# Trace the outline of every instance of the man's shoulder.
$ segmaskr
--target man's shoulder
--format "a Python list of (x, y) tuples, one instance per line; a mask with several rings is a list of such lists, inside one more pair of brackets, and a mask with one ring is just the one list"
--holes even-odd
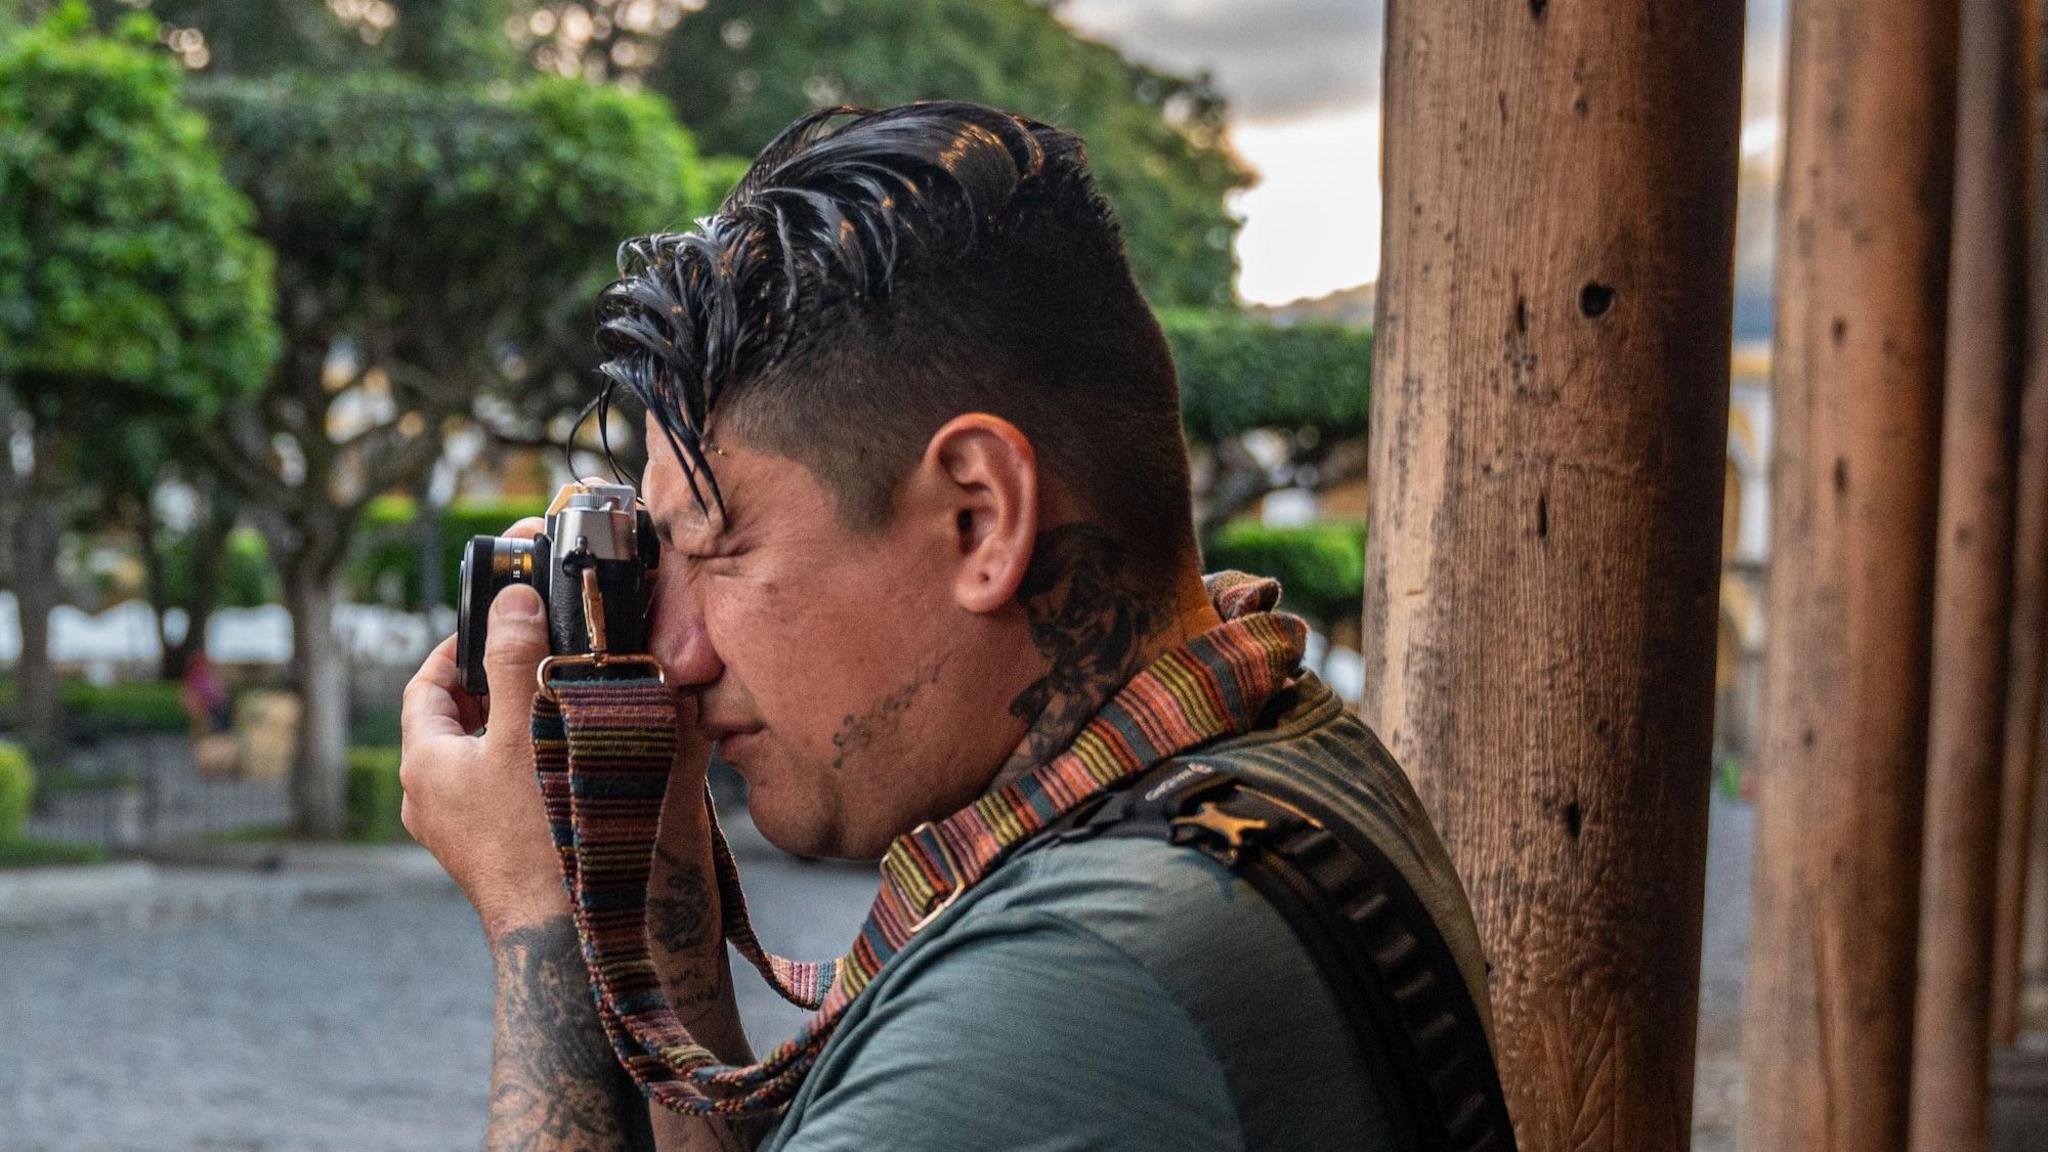
[(1116, 838), (1051, 846), (1008, 861), (887, 965), (849, 1014), (785, 1126), (789, 1149), (852, 1147), (836, 1137), (853, 1132), (871, 1138), (902, 1119), (914, 1084), (943, 1082), (947, 1102), (920, 1101), (915, 1136), (892, 1132), (896, 1147), (1023, 1147), (1057, 1131), (1073, 1145), (1109, 1148), (1324, 1149), (1381, 1147), (1382, 1106), (1338, 1004), (1278, 913), (1241, 879), (1201, 854), (1155, 840)]
[(1306, 675), (1276, 700), (1275, 715), (1258, 729), (1193, 750), (1180, 758), (1234, 773), (1254, 786), (1267, 785), (1304, 796), (1374, 847), (1420, 901), (1456, 961), (1483, 1018), (1490, 1019), (1485, 960), (1469, 899), (1447, 850), (1406, 772), (1374, 731), (1314, 676)]
[[(784, 1127), (789, 1149), (840, 1147), (828, 1134), (874, 1134), (927, 1073), (961, 1106), (942, 1118), (955, 1137), (971, 1129), (979, 1146), (1004, 1147), (1022, 1130), (1153, 1132), (1167, 1143), (1105, 1136), (1102, 1147), (1366, 1148), (1388, 1146), (1383, 1103), (1342, 1009), (1310, 955), (1275, 908), (1234, 872), (1202, 853), (1149, 837), (1104, 837), (1038, 846), (1008, 859), (886, 965), (849, 1013)], [(1413, 790), (1378, 740), (1310, 677), (1257, 730), (1183, 755), (1258, 781), (1285, 780), (1356, 822), (1425, 896), (1457, 953), (1477, 959), (1477, 943), (1461, 891)], [(958, 1141), (899, 1141), (898, 1147), (961, 1146)], [(1149, 1113), (1134, 1125), (1132, 1108)]]
[(1031, 1147), (1054, 1139), (1060, 1146), (1236, 1152), (1244, 1148), (1231, 1084), (1208, 1038), (1178, 997), (1118, 941), (1118, 916), (1152, 920), (1143, 896), (1173, 889), (1168, 877), (1118, 877), (1115, 862), (1150, 854), (1123, 848), (1013, 861), (997, 871), (890, 961), (853, 1003), (793, 1102), (772, 1147), (789, 1152), (884, 1147), (907, 1149)]

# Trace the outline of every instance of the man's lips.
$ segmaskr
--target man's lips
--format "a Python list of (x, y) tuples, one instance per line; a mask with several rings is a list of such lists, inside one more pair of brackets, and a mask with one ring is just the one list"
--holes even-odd
[(737, 751), (747, 746), (763, 730), (759, 725), (749, 728), (715, 727), (708, 729), (706, 733), (716, 746), (720, 755), (728, 759)]

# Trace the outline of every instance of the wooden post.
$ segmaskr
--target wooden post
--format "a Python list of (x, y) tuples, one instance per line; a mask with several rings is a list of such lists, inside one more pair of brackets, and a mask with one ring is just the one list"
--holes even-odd
[(1917, 1152), (1989, 1152), (1990, 1002), (1997, 854), (2012, 616), (2014, 459), (2020, 355), (2022, 152), (2019, 21), (2016, 0), (1961, 0), (1955, 184), (1934, 608), (1926, 803), (1926, 831), (1911, 1107), (1911, 1147)]
[(2024, 386), (2021, 402), (2014, 556), (2011, 680), (2007, 700), (1992, 983), (1992, 1036), (1997, 1044), (2016, 1042), (2020, 1024), (2021, 959), (2029, 847), (2033, 842), (2035, 795), (2043, 736), (2044, 656), (2048, 656), (2048, 348), (2048, 212), (2048, 99), (2044, 99), (2039, 71), (2046, 5), (2021, 1), (2024, 15), (2019, 32), (2028, 51), (2021, 72), (2029, 105), (2022, 118), (2027, 127), (2027, 286)]
[(1414, 777), (1471, 893), (1491, 964), (1498, 1053), (1523, 1152), (1665, 1152), (1689, 1144), (1732, 314), (1732, 272), (1742, 0), (1614, 0), (1481, 6), (1392, 0), (1385, 58), (1385, 211), (1371, 424), (1372, 538), (1366, 577), (1366, 713)]
[[(2018, 995), (2021, 1021), (2024, 1026), (2025, 995), (2030, 981), (2039, 979), (2048, 974), (2048, 787), (2037, 787), (2035, 793), (2033, 844), (2029, 853), (2027, 882), (2024, 887), (2021, 935), (2020, 991)], [(2044, 720), (2044, 728), (2040, 738), (2048, 744), (2048, 720)], [(2048, 745), (2044, 747), (2039, 759), (2048, 761)]]
[(1775, 376), (1774, 507), (1765, 739), (1758, 780), (1758, 826), (1745, 1019), (1746, 1152), (1896, 1152), (1906, 1141), (1918, 918), (1938, 437), (1944, 346), (1956, 83), (1954, 0), (1794, 0), (1791, 4), (1786, 163), (1780, 210)]

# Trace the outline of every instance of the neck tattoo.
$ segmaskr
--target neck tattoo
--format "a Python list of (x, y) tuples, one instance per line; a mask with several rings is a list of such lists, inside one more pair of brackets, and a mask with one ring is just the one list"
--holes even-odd
[(1032, 560), (1016, 595), (1028, 613), (1034, 645), (1048, 662), (1047, 671), (1012, 700), (1009, 712), (1031, 725), (1024, 739), (997, 772), (991, 787), (1007, 784), (1063, 750), (1109, 698), (1141, 668), (1151, 636), (1163, 622), (1125, 570), (1124, 548), (1097, 524), (1075, 523), (1052, 528), (1037, 536)]

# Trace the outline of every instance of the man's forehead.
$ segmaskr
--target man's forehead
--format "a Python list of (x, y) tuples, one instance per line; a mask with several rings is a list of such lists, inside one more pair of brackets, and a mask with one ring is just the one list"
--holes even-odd
[(722, 514), (719, 500), (714, 500), (708, 479), (699, 475), (697, 487), (703, 498), (701, 502), (693, 491), (689, 478), (671, 445), (659, 441), (650, 456), (640, 491), (651, 515), (673, 534), (717, 534), (727, 527), (734, 493), (730, 468), (719, 472), (719, 494), (726, 508)]

